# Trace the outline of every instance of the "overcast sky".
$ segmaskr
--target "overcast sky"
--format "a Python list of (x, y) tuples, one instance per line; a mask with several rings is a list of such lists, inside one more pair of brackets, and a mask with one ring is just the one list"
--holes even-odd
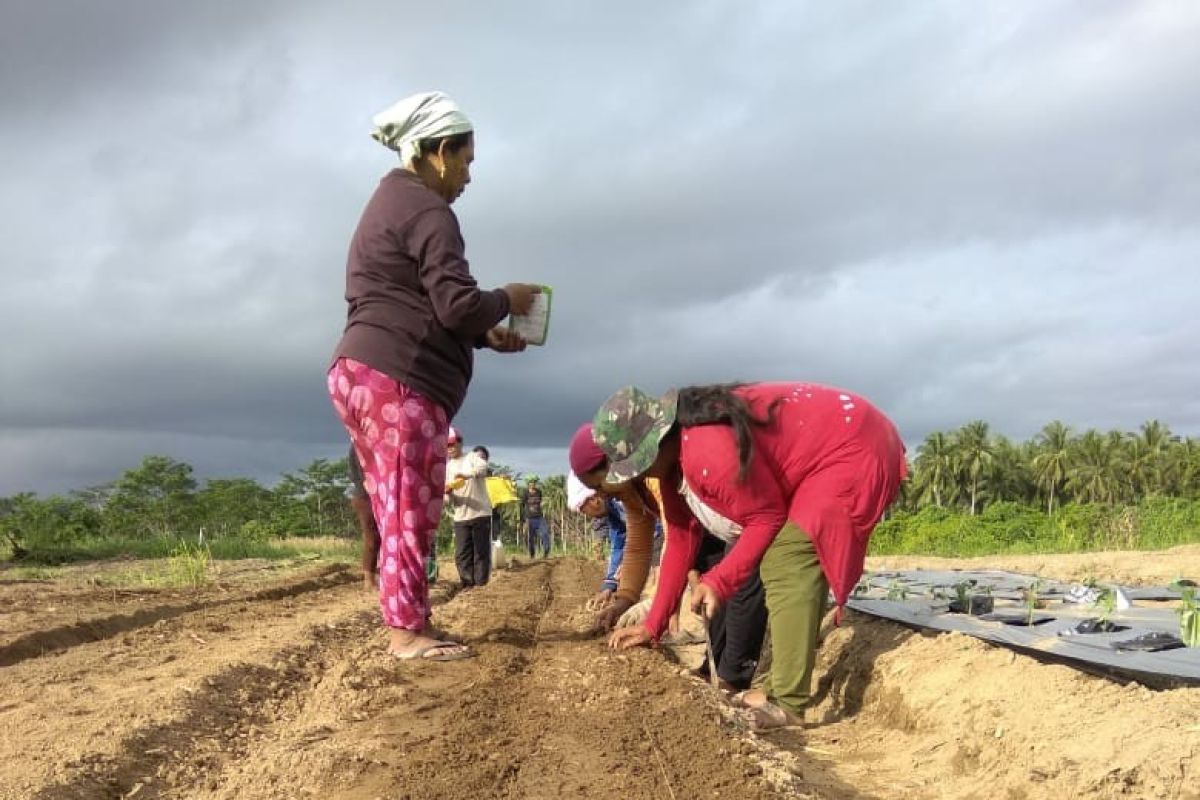
[(341, 457), (347, 440), (325, 396), (324, 371), (343, 324), (345, 248), (364, 203), (396, 157), (369, 138), (370, 117), (403, 96), (436, 87), (455, 97), (477, 126), (474, 183), (456, 205), (474, 274), (485, 287), (523, 280), (553, 284), (556, 304), (549, 346), (513, 356), (483, 353), (459, 425), (498, 459), (527, 470), (562, 472), (566, 439), (612, 390), (632, 382), (654, 391), (692, 382), (796, 378), (860, 390), (890, 414), (914, 448), (928, 433), (984, 418), (996, 432), (1025, 439), (1053, 418), (1074, 426), (1131, 429), (1155, 417), (1182, 435), (1200, 435), (1200, 4), (1179, 2), (639, 2), (454, 3), (112, 0), (0, 0), (0, 493), (65, 491), (113, 479), (151, 453), (187, 460), (201, 477), (248, 475), (268, 482), (319, 457)]

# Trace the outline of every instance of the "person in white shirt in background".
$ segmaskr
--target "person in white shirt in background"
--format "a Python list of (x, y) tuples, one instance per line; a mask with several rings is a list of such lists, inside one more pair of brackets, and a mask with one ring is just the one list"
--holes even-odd
[(448, 438), (448, 461), (446, 475), (446, 502), (452, 517), (455, 542), (455, 559), (462, 588), (468, 589), (487, 584), (490, 576), (492, 507), (487, 488), (488, 461), (478, 450), (463, 454), (461, 433), (451, 426)]

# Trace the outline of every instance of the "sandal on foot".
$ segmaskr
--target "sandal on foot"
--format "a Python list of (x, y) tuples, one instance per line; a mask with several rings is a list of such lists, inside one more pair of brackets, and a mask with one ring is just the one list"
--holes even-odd
[[(402, 660), (454, 661), (474, 657), (475, 652), (465, 645), (450, 641), (439, 641), (408, 654), (401, 654), (389, 649), (388, 654), (394, 658)], [(440, 653), (437, 651), (449, 651)]]
[(752, 730), (758, 732), (796, 729), (802, 727), (802, 720), (787, 710), (769, 702), (762, 705), (747, 708), (743, 713), (748, 721)]
[(440, 627), (427, 624), (423, 634), (444, 642), (449, 642), (455, 644), (465, 644), (463, 637), (445, 630)]

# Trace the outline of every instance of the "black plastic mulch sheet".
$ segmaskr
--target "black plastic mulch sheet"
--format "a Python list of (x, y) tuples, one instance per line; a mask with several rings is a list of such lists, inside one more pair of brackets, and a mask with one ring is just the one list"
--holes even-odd
[[(1043, 579), (1037, 592), (1045, 605), (1034, 610), (1034, 626), (1021, 624), (1030, 614), (1019, 598), (1037, 576), (1000, 571), (904, 570), (872, 573), (864, 577), (865, 590), (851, 597), (847, 606), (856, 611), (926, 629), (963, 633), (992, 643), (1044, 654), (1051, 660), (1109, 674), (1118, 673), (1140, 681), (1150, 677), (1166, 679), (1167, 683), (1200, 683), (1200, 647), (1183, 647), (1179, 639), (1179, 617), (1172, 606), (1148, 607), (1137, 605), (1137, 601), (1177, 599), (1179, 593), (1166, 589), (1120, 587), (1134, 603), (1131, 609), (1115, 611), (1109, 620), (1118, 631), (1088, 633), (1078, 632), (1099, 626), (1080, 623), (1097, 617), (1098, 610), (1089, 604), (1064, 602), (1072, 585)], [(948, 612), (956, 583), (972, 580), (980, 587), (988, 586), (996, 599), (994, 613), (981, 617)]]

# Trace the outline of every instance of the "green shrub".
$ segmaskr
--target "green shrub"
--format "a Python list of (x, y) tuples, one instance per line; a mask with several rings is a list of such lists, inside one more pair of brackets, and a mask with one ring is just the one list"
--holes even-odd
[(1185, 543), (1200, 542), (1200, 501), (1174, 498), (1148, 498), (1135, 506), (1065, 505), (1049, 517), (1040, 509), (1012, 502), (994, 502), (977, 515), (928, 506), (915, 513), (900, 511), (878, 525), (872, 538), (870, 552), (875, 555), (917, 554), (962, 557), (1007, 553), (1068, 552), (1121, 549), (1161, 549)]
[(208, 580), (208, 573), (212, 558), (211, 554), (207, 546), (185, 542), (180, 542), (172, 551), (169, 558), (168, 569), (171, 585), (198, 588), (206, 584)]
[(242, 541), (258, 544), (264, 543), (270, 540), (275, 534), (270, 525), (260, 520), (249, 520), (241, 525), (236, 538)]

